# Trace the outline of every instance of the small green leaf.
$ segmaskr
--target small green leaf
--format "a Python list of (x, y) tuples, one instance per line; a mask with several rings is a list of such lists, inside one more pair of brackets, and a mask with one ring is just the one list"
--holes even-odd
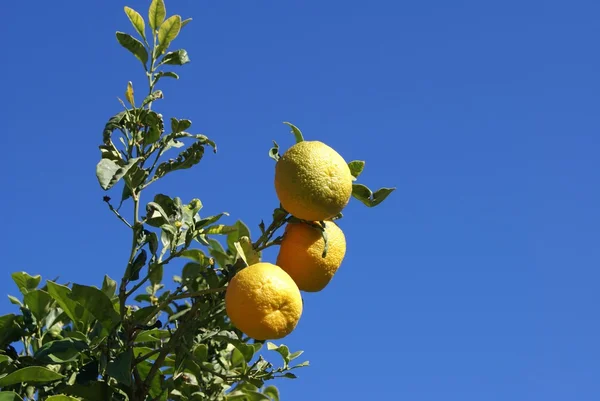
[(130, 21), (135, 29), (145, 41), (146, 38), (145, 35), (145, 23), (143, 17), (136, 11), (129, 7), (125, 6), (124, 10)]
[(11, 295), (7, 295), (7, 298), (8, 296), (10, 302), (15, 305), (22, 306), (22, 305), (21, 301), (17, 298)]
[(161, 283), (163, 278), (163, 274), (164, 266), (163, 264), (152, 264), (149, 268), (149, 278), (152, 285), (157, 285)]
[(269, 151), (269, 157), (275, 160), (275, 161), (279, 161), (280, 157), (279, 152), (279, 145), (275, 142), (277, 141), (273, 141), (273, 145), (274, 145)]
[(116, 358), (108, 363), (107, 368), (107, 374), (115, 379), (120, 383), (126, 386), (131, 386), (131, 367), (132, 357), (133, 353), (131, 348), (129, 348), (124, 351), (116, 356)]
[(183, 257), (192, 260), (201, 265), (205, 265), (208, 258), (206, 256), (201, 250), (197, 249), (187, 249), (181, 253), (181, 257)]
[(47, 401), (79, 401), (79, 399), (65, 395), (54, 395), (44, 399)]
[(192, 21), (192, 18), (188, 18), (184, 20), (183, 20), (181, 24), (181, 26), (182, 28), (190, 22)]
[(186, 130), (190, 127), (192, 123), (190, 120), (184, 119), (180, 120), (176, 118), (171, 118), (171, 128), (173, 133), (178, 133)]
[(118, 41), (122, 46), (128, 50), (137, 58), (141, 61), (145, 69), (147, 68), (148, 57), (148, 53), (145, 47), (141, 42), (130, 35), (122, 32), (117, 32), (116, 35)]
[(170, 17), (161, 24), (159, 30), (158, 35), (159, 45), (156, 50), (156, 55), (160, 55), (167, 49), (170, 44), (178, 35), (180, 31), (182, 22), (180, 15), (175, 15)]
[(71, 291), (68, 287), (49, 281), (47, 282), (48, 292), (66, 314), (73, 322), (76, 328), (82, 332), (86, 331), (91, 320), (92, 316), (82, 305), (75, 301), (70, 297)]
[(62, 379), (66, 376), (64, 376), (44, 367), (36, 366), (31, 366), (29, 367), (21, 368), (1, 378), (0, 379), (0, 387), (4, 387), (16, 384), (25, 383), (46, 383)]
[(51, 304), (53, 300), (51, 296), (46, 291), (38, 290), (33, 290), (24, 295), (24, 302), (34, 316), (39, 321), (43, 320), (49, 313)]
[(13, 280), (19, 289), (22, 294), (25, 294), (30, 291), (36, 289), (41, 281), (41, 275), (32, 276), (25, 272), (16, 272), (11, 274)]
[(289, 360), (291, 361), (297, 358), (305, 352), (303, 351), (298, 351), (289, 355)]
[(60, 364), (72, 362), (78, 360), (82, 351), (88, 349), (88, 344), (84, 341), (71, 338), (47, 342), (34, 354), (34, 358), (44, 364)]
[(267, 386), (263, 391), (263, 393), (269, 397), (273, 401), (280, 401), (280, 395), (278, 390), (277, 387), (273, 386)]
[(247, 368), (247, 364), (243, 354), (242, 353), (239, 349), (235, 348), (232, 350), (231, 357), (231, 367), (235, 368), (237, 367), (241, 367), (244, 372)]
[(302, 134), (300, 130), (296, 126), (291, 123), (287, 122), (284, 122), (284, 124), (288, 125), (291, 129), (293, 131), (290, 131), (294, 134), (296, 142), (297, 143), (304, 141), (303, 135)]
[(91, 381), (86, 384), (76, 384), (69, 386), (62, 387), (61, 392), (72, 396), (79, 397), (86, 401), (104, 401), (112, 399), (112, 390), (106, 382), (102, 381), (97, 381), (97, 372), (96, 377)]
[(155, 174), (156, 177), (160, 178), (173, 171), (190, 168), (201, 161), (204, 151), (204, 147), (202, 143), (196, 142), (191, 145), (179, 154), (176, 159), (161, 163), (157, 168)]
[(355, 178), (352, 180), (356, 180), (362, 172), (363, 171), (365, 166), (365, 162), (356, 160), (349, 163), (348, 162), (348, 166), (352, 175)]
[(114, 297), (115, 296), (117, 284), (115, 280), (113, 280), (107, 275), (105, 275), (104, 278), (102, 286), (102, 291), (110, 298)]
[(151, 94), (145, 98), (140, 107), (143, 107), (153, 102), (158, 99), (162, 99), (163, 97), (163, 92), (160, 90), (156, 90), (158, 91), (155, 91)]
[(288, 372), (283, 375), (283, 377), (291, 379), (295, 379), (298, 377), (295, 374), (291, 373)]
[(126, 274), (129, 280), (134, 281), (139, 280), (139, 273), (142, 268), (146, 263), (147, 259), (147, 253), (145, 249), (142, 249), (133, 262), (129, 265), (127, 269)]
[(97, 166), (96, 171), (97, 178), (101, 186), (105, 190), (107, 190), (114, 186), (130, 169), (135, 166), (139, 159), (140, 158), (132, 158), (123, 167), (113, 161), (108, 159), (101, 159)]
[(125, 94), (126, 101), (127, 100), (130, 104), (131, 106), (135, 108), (134, 93), (133, 86), (131, 81), (129, 81), (127, 87)]
[(0, 401), (23, 401), (23, 400), (19, 395), (14, 392), (10, 391), (0, 391)]
[(112, 302), (106, 294), (96, 287), (73, 284), (70, 298), (77, 302), (81, 305), (102, 324), (103, 328), (108, 332), (120, 322), (120, 317), (115, 310)]
[(180, 79), (179, 78), (178, 74), (169, 71), (165, 72), (161, 72), (163, 71), (156, 73), (155, 75), (154, 82), (153, 80), (154, 85), (163, 77), (167, 77), (176, 79)]
[(150, 232), (148, 235), (148, 243), (151, 254), (155, 257), (156, 257), (158, 249), (158, 240), (157, 236), (154, 232)]
[(164, 20), (166, 15), (166, 8), (163, 0), (152, 0), (149, 8), (148, 17), (149, 23), (153, 31), (154, 31), (160, 27)]
[(234, 247), (236, 251), (238, 257), (242, 259), (246, 266), (248, 266), (249, 265), (243, 249), (243, 248), (240, 243), (236, 241), (234, 244)]
[(24, 334), (24, 329), (15, 323), (16, 317), (14, 314), (10, 314), (6, 315), (0, 316), (0, 344), (9, 344), (16, 341)]
[(261, 393), (256, 391), (247, 390), (242, 392), (235, 392), (228, 395), (226, 399), (228, 401), (271, 401), (269, 397)]
[(286, 345), (282, 345), (278, 346), (271, 342), (267, 342), (267, 349), (271, 351), (275, 351), (281, 355), (285, 363), (286, 368), (290, 360), (290, 354), (289, 349)]
[(147, 215), (147, 224), (154, 227), (160, 227), (165, 224), (169, 224), (169, 218), (164, 210), (160, 205), (155, 202), (149, 202), (146, 207)]
[(364, 204), (369, 207), (375, 207), (386, 199), (396, 188), (382, 188), (378, 190), (373, 193), (369, 188), (364, 185), (354, 183), (353, 185), (352, 196), (359, 200)]
[(168, 65), (177, 65), (181, 66), (190, 62), (190, 60), (186, 50), (180, 49), (175, 51), (169, 52), (164, 55), (159, 65), (167, 64)]
[(193, 355), (195, 359), (195, 361), (199, 363), (204, 362), (208, 359), (208, 346), (205, 344), (199, 344), (194, 348), (193, 353)]

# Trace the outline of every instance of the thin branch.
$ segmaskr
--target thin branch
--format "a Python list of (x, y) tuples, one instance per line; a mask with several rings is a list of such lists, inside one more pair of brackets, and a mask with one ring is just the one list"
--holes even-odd
[(103, 199), (107, 204), (109, 208), (123, 223), (127, 225), (130, 229), (133, 228), (131, 224), (114, 208), (110, 202), (110, 197), (106, 196)]

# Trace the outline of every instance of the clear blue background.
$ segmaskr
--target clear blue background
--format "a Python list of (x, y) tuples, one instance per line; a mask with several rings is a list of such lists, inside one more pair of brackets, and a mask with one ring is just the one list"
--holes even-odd
[[(600, 323), (598, 319), (600, 267), (599, 113), (600, 109), (600, 3), (594, 0), (546, 1), (226, 1), (170, 0), (166, 11), (194, 18), (175, 43), (188, 50), (193, 63), (178, 69), (180, 81), (162, 81), (166, 98), (155, 105), (166, 117), (192, 118), (195, 129), (218, 142), (219, 154), (207, 154), (199, 167), (173, 175), (151, 189), (145, 199), (160, 190), (187, 201), (198, 196), (205, 204), (204, 214), (226, 211), (250, 224), (256, 234), (260, 218), (268, 219), (277, 202), (272, 184), (274, 163), (266, 154), (274, 138), (284, 148), (294, 143), (282, 121), (293, 121), (309, 139), (319, 139), (337, 149), (347, 159), (368, 161), (362, 181), (371, 187), (395, 186), (399, 189), (381, 206), (370, 210), (353, 200), (341, 222), (350, 246), (343, 266), (325, 292), (305, 296), (306, 310), (296, 331), (285, 340), (294, 350), (302, 348), (313, 366), (299, 371), (300, 380), (279, 382), (283, 400), (487, 400), (595, 401), (600, 399)], [(3, 265), (0, 294), (17, 293), (8, 273), (21, 269), (53, 279), (99, 285), (105, 272), (116, 279), (122, 273), (129, 250), (129, 232), (107, 209), (94, 174), (103, 124), (121, 108), (116, 99), (131, 79), (141, 95), (146, 81), (139, 62), (115, 42), (114, 31), (134, 32), (121, 7), (126, 4), (146, 14), (148, 1), (5, 1), (0, 5), (2, 44), (2, 155), (0, 159)], [(4, 314), (13, 308), (6, 298), (0, 309)]]

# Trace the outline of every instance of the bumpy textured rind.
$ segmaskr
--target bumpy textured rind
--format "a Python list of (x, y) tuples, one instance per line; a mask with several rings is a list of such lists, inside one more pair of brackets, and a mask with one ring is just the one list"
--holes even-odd
[(291, 276), (298, 286), (300, 290), (308, 292), (317, 292), (323, 290), (329, 283), (341, 265), (346, 252), (346, 241), (342, 230), (333, 221), (327, 221), (325, 231), (328, 238), (328, 249), (326, 257), (322, 257), (325, 244), (320, 230), (305, 223), (288, 223), (276, 263)]
[(283, 208), (296, 217), (308, 221), (321, 221), (330, 219), (339, 214), (349, 202), (352, 192), (352, 176), (346, 161), (333, 149), (320, 141), (304, 141), (294, 145), (287, 150), (276, 164), (275, 173), (275, 190)]
[(268, 263), (257, 263), (243, 269), (234, 276), (227, 288), (225, 299), (227, 313), (233, 325), (250, 337), (258, 340), (277, 339), (285, 337), (294, 330), (302, 314), (303, 305), (301, 295), (297, 286), (290, 276), (278, 266)]

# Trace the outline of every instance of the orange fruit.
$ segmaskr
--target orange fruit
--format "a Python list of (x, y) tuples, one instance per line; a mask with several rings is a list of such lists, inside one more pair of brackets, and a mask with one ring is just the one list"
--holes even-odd
[(322, 256), (325, 244), (321, 230), (306, 223), (291, 223), (287, 224), (276, 263), (292, 277), (300, 290), (308, 292), (319, 292), (328, 285), (343, 261), (346, 250), (346, 240), (342, 231), (333, 221), (325, 221), (325, 232), (328, 239), (328, 250), (325, 258)]
[(248, 266), (237, 273), (228, 285), (225, 297), (226, 311), (233, 325), (250, 337), (258, 340), (277, 339), (285, 337), (294, 330), (302, 314), (303, 306), (301, 295), (297, 285), (288, 274), (276, 265), (261, 262)]
[(346, 161), (333, 149), (320, 141), (302, 141), (289, 148), (281, 157), (276, 164), (275, 171), (275, 189), (278, 197), (284, 209), (297, 218), (309, 221), (321, 221), (333, 218), (340, 213), (349, 202), (352, 192), (352, 175)]

